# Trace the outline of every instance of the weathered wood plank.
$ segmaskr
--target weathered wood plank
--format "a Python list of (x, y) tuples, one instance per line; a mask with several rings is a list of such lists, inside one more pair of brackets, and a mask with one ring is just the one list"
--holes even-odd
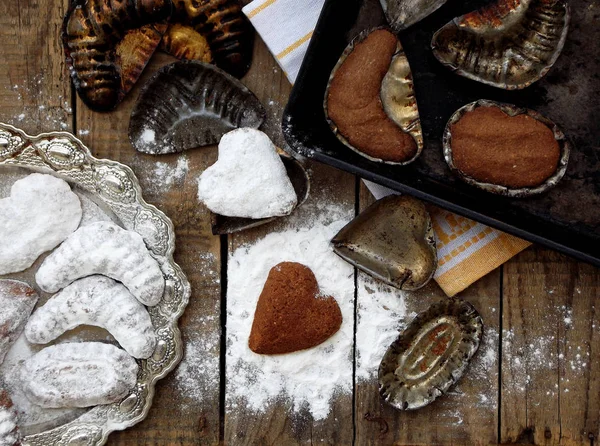
[(590, 444), (590, 439), (598, 438), (600, 397), (600, 362), (598, 358), (598, 346), (600, 323), (596, 306), (600, 297), (600, 270), (549, 250), (534, 248), (526, 251), (506, 264), (504, 270), (504, 303), (502, 340), (503, 352), (502, 379), (501, 436), (503, 442), (526, 440), (541, 444)]
[[(445, 396), (440, 398), (427, 407), (414, 411), (400, 412), (387, 404), (379, 397), (376, 373), (372, 379), (356, 381), (355, 407), (356, 445), (367, 445), (392, 444), (396, 445), (433, 444), (491, 444), (497, 442), (498, 364), (498, 344), (500, 292), (500, 273), (497, 269), (461, 293), (459, 297), (472, 303), (480, 313), (484, 322), (484, 339), (470, 367), (459, 383)], [(390, 293), (390, 299), (403, 296), (407, 315), (397, 328), (404, 327), (416, 314), (426, 309), (433, 303), (446, 297), (433, 281), (424, 288), (415, 292), (400, 293), (391, 287), (384, 286), (379, 288)], [(359, 271), (357, 292), (358, 318), (367, 322), (358, 324), (356, 339), (369, 335), (367, 330), (382, 329), (368, 324), (369, 314), (365, 312), (361, 302), (372, 297), (366, 289), (377, 287), (373, 278)], [(360, 208), (365, 209), (373, 200), (371, 193), (361, 184)], [(371, 417), (372, 422), (364, 418), (368, 413)], [(391, 331), (397, 327), (388, 327)]]
[(141, 443), (146, 444), (218, 444), (220, 428), (219, 367), (220, 341), (220, 241), (211, 232), (208, 213), (197, 201), (197, 176), (216, 159), (216, 148), (200, 148), (180, 155), (154, 156), (137, 153), (130, 144), (127, 133), (130, 113), (142, 85), (157, 68), (174, 60), (167, 55), (157, 53), (128, 97), (112, 113), (97, 113), (90, 111), (78, 98), (76, 106), (78, 135), (97, 157), (113, 159), (130, 166), (136, 174), (144, 192), (144, 198), (167, 214), (174, 223), (176, 235), (175, 259), (183, 269), (191, 283), (192, 293), (189, 304), (179, 323), (185, 346), (185, 357), (177, 369), (158, 383), (153, 405), (146, 420), (127, 431), (111, 434), (111, 444)]
[[(227, 409), (225, 417), (225, 443), (232, 445), (283, 445), (320, 443), (346, 445), (352, 443), (352, 395), (342, 395), (333, 402), (329, 416), (323, 421), (314, 421), (308, 412), (293, 414), (291, 405), (276, 401), (263, 413), (255, 413), (239, 404), (235, 410)], [(267, 120), (262, 128), (274, 141), (278, 145), (283, 146), (283, 141), (280, 126), (282, 112), (291, 89), (290, 85), (263, 43), (259, 40), (255, 49), (252, 69), (244, 79), (245, 84), (257, 95), (267, 110)], [(354, 212), (354, 177), (323, 165), (308, 163), (312, 178), (310, 198), (303, 206), (295, 211), (294, 221), (308, 221), (319, 208), (318, 204), (339, 203), (346, 211), (350, 219)], [(276, 230), (280, 230), (286, 226), (286, 218), (276, 222), (251, 230), (229, 236), (229, 252), (231, 253), (242, 244), (251, 243)]]
[(48, 1), (42, 0), (3, 0), (0, 4), (0, 54), (2, 58), (0, 65), (0, 121), (12, 124), (34, 135), (43, 131), (70, 130), (72, 125), (71, 112), (71, 89), (59, 37), (59, 30), (69, 0)]

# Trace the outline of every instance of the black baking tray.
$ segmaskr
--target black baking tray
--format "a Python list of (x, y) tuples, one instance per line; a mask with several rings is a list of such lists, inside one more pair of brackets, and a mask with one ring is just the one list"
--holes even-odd
[[(429, 47), (433, 33), (453, 18), (490, 3), (484, 0), (450, 0), (436, 12), (398, 35), (411, 65), (424, 136), (424, 151), (417, 161), (407, 166), (390, 166), (368, 160), (344, 146), (334, 135), (326, 122), (323, 107), (324, 94), (331, 71), (350, 40), (362, 30), (381, 25), (385, 20), (378, 0), (326, 0), (319, 20), (284, 114), (282, 128), (289, 147), (299, 154), (355, 174), (398, 191), (407, 193), (519, 237), (544, 245), (600, 267), (600, 16), (600, 0), (570, 0), (571, 24), (564, 50), (555, 65), (544, 78), (524, 90), (507, 91), (478, 83), (454, 74), (435, 59)], [(534, 109), (556, 122), (571, 140), (573, 147), (566, 175), (556, 188), (536, 197), (514, 199), (486, 193), (463, 183), (451, 174), (442, 155), (442, 134), (447, 121), (458, 108), (477, 99), (489, 99)]]

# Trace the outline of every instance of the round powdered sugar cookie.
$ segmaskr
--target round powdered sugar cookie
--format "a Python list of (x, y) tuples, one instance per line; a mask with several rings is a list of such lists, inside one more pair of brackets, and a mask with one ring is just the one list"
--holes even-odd
[(107, 277), (94, 275), (76, 281), (48, 300), (46, 304), (36, 310), (28, 322), (25, 331), (26, 338), (32, 343), (43, 344), (50, 342), (65, 332), (82, 324), (102, 327), (109, 331), (129, 354), (137, 358), (148, 358), (153, 352), (156, 345), (156, 335), (149, 315), (145, 307), (122, 284)]
[(80, 201), (65, 181), (50, 175), (35, 173), (13, 183), (11, 190), (11, 196), (0, 200), (0, 275), (21, 271), (30, 267), (41, 254), (54, 248), (78, 227), (82, 214)]
[(0, 387), (0, 446), (15, 446), (20, 445), (20, 437), (18, 427), (17, 415), (12, 402), (6, 390)]
[(26, 283), (14, 280), (4, 279), (0, 281), (0, 364), (1, 364), (10, 347), (19, 336), (23, 329), (38, 299), (37, 293)]
[(138, 366), (134, 359), (124, 351), (112, 345), (96, 342), (83, 342), (81, 343), (65, 343), (47, 347), (25, 361), (20, 372), (23, 392), (31, 402), (43, 407), (51, 408), (68, 407), (85, 407), (116, 402), (123, 398), (136, 385)]
[(46, 292), (57, 292), (77, 279), (96, 274), (101, 274), (122, 282), (142, 304), (152, 306), (158, 304), (164, 292), (165, 281), (158, 262), (149, 254), (143, 239), (138, 233), (126, 230), (111, 222), (101, 221), (81, 227), (67, 238), (61, 245), (44, 260), (36, 275), (37, 284)]

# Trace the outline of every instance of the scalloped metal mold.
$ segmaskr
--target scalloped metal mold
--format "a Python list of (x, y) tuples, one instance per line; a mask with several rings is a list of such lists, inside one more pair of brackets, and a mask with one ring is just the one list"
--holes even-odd
[(450, 298), (433, 305), (426, 311), (419, 314), (388, 348), (381, 362), (378, 374), (380, 394), (385, 401), (400, 410), (412, 410), (424, 407), (443, 394), (462, 377), (471, 359), (478, 349), (483, 333), (483, 323), (479, 314), (471, 304), (456, 298)]
[(525, 88), (543, 77), (554, 64), (561, 52), (565, 43), (571, 14), (566, 0), (497, 0), (496, 2), (477, 11), (455, 18), (435, 33), (431, 44), (434, 56), (445, 66), (460, 75), (482, 83), (509, 90)]
[[(143, 200), (140, 186), (134, 174), (130, 168), (114, 161), (94, 158), (87, 147), (71, 134), (64, 132), (54, 132), (31, 136), (10, 125), (0, 123), (0, 145), (3, 140), (16, 142), (10, 157), (0, 158), (0, 166), (13, 166), (56, 175), (92, 195), (117, 217), (125, 229), (137, 231), (143, 238), (152, 255), (159, 261), (167, 286), (162, 300), (157, 306), (149, 308), (149, 313), (157, 334), (158, 342), (154, 353), (148, 360), (138, 361), (140, 368), (137, 385), (123, 400), (113, 404), (94, 407), (75, 419), (52, 429), (23, 437), (23, 444), (31, 446), (63, 446), (77, 444), (96, 446), (104, 444), (111, 432), (128, 428), (144, 419), (150, 408), (156, 382), (167, 375), (179, 362), (183, 355), (183, 345), (177, 322), (188, 302), (191, 292), (190, 284), (180, 267), (174, 262), (175, 236), (173, 224), (161, 211)], [(118, 178), (114, 186), (101, 185), (110, 177)], [(103, 193), (109, 189), (111, 193)]]
[[(224, 216), (210, 212), (211, 218), (212, 233), (215, 235), (230, 234), (266, 224), (275, 220), (280, 217), (272, 217), (260, 219), (255, 219)], [(310, 177), (300, 162), (279, 149), (279, 153), (295, 191), (298, 199), (295, 209), (304, 203), (309, 196), (310, 186)]]
[(378, 200), (362, 212), (335, 235), (331, 242), (335, 253), (361, 270), (390, 285), (403, 290), (416, 290), (426, 285), (433, 276), (437, 267), (437, 255), (436, 244), (430, 216), (422, 202), (407, 195), (392, 195)]
[[(174, 0), (175, 11), (171, 20), (170, 28), (167, 32), (167, 38), (172, 42), (165, 46), (165, 50), (174, 56), (180, 58), (201, 60), (205, 62), (210, 62), (206, 58), (199, 59), (198, 54), (206, 57), (204, 50), (198, 51), (201, 42), (200, 38), (204, 38), (210, 49), (211, 58), (217, 66), (235, 77), (240, 78), (247, 72), (251, 64), (254, 36), (254, 31), (247, 18), (243, 13), (241, 4), (236, 0)], [(180, 31), (175, 31), (178, 24)]]
[(379, 30), (388, 30), (384, 26), (363, 31), (354, 38), (345, 49), (331, 72), (325, 93), (323, 104), (324, 113), (329, 126), (337, 138), (347, 147), (369, 160), (392, 165), (408, 165), (419, 157), (423, 149), (423, 136), (414, 89), (412, 74), (408, 60), (398, 39), (396, 51), (391, 60), (389, 69), (382, 80), (380, 92), (381, 104), (388, 118), (398, 125), (402, 131), (411, 135), (417, 146), (417, 151), (413, 157), (403, 162), (388, 161), (370, 156), (351, 144), (339, 131), (334, 121), (330, 118), (328, 110), (328, 99), (330, 85), (337, 71), (357, 45), (362, 42), (373, 32)]
[[(461, 107), (451, 116), (445, 128), (443, 136), (443, 150), (444, 158), (450, 169), (454, 173), (462, 180), (468, 184), (488, 192), (514, 198), (521, 198), (543, 193), (556, 186), (566, 173), (571, 149), (571, 145), (568, 139), (556, 124), (536, 111), (508, 104), (487, 100), (479, 100)], [(482, 182), (464, 173), (454, 164), (451, 143), (452, 139), (451, 126), (456, 123), (467, 113), (479, 107), (497, 107), (509, 116), (514, 116), (522, 114), (526, 114), (547, 126), (551, 129), (560, 148), (560, 156), (557, 169), (553, 175), (540, 185), (535, 187), (512, 188), (500, 185)]]
[(62, 40), (68, 68), (75, 87), (81, 99), (90, 109), (98, 111), (108, 111), (114, 109), (135, 84), (149, 60), (159, 44), (167, 28), (166, 19), (171, 15), (172, 5), (170, 0), (129, 1), (125, 0), (76, 0), (71, 3), (64, 19), (62, 27)]
[(179, 61), (161, 68), (144, 87), (132, 112), (129, 127), (129, 138), (135, 149), (143, 153), (156, 154), (174, 153), (206, 145), (216, 144), (224, 134), (236, 128), (245, 127), (258, 128), (264, 121), (266, 114), (262, 105), (253, 93), (238, 80), (215, 66), (195, 61)]

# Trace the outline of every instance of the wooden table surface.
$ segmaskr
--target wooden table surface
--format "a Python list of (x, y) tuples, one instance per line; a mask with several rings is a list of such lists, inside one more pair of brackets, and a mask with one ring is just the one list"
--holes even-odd
[[(152, 182), (157, 158), (137, 153), (129, 144), (127, 133), (130, 111), (148, 74), (173, 59), (157, 53), (138, 85), (114, 113), (102, 114), (89, 111), (75, 95), (67, 74), (59, 34), (67, 0), (1, 0), (0, 7), (0, 121), (13, 124), (32, 134), (63, 129), (77, 134), (96, 156), (117, 160), (133, 168), (145, 192), (145, 198), (163, 210), (174, 222), (177, 235), (176, 260), (187, 274), (193, 289), (190, 303), (179, 324), (186, 342), (207, 338), (204, 351), (188, 351), (188, 355), (204, 354), (203, 364), (212, 364), (196, 382), (203, 398), (193, 398), (180, 391), (173, 373), (158, 384), (154, 403), (147, 419), (130, 429), (110, 435), (109, 444), (167, 445), (172, 444), (285, 445), (302, 444), (371, 445), (382, 444), (491, 444), (495, 443), (593, 445), (598, 441), (600, 418), (600, 309), (595, 309), (600, 296), (600, 270), (543, 248), (531, 247), (460, 294), (478, 308), (486, 325), (487, 353), (479, 352), (474, 362), (485, 361), (486, 369), (472, 367), (450, 395), (421, 410), (402, 414), (381, 402), (375, 382), (354, 382), (354, 394), (337, 397), (326, 420), (315, 421), (309, 416), (293, 416), (289, 406), (281, 402), (260, 415), (245, 410), (229, 411), (225, 409), (224, 316), (227, 254), (242, 243), (254, 241), (277, 227), (277, 223), (229, 237), (211, 236), (207, 210), (196, 201), (196, 177), (217, 158), (214, 146), (188, 152), (189, 172), (177, 187), (162, 189)], [(260, 39), (256, 42), (252, 69), (243, 80), (269, 110), (265, 130), (278, 145), (283, 143), (279, 123), (291, 86)], [(312, 193), (309, 204), (328, 197), (354, 213), (374, 200), (357, 178), (329, 167), (308, 162), (312, 177)], [(444, 295), (434, 282), (407, 297), (407, 312), (420, 311)], [(179, 156), (169, 155), (158, 159), (174, 167)], [(365, 420), (365, 414), (380, 418), (381, 422)], [(366, 280), (364, 275), (357, 273), (357, 281)]]

